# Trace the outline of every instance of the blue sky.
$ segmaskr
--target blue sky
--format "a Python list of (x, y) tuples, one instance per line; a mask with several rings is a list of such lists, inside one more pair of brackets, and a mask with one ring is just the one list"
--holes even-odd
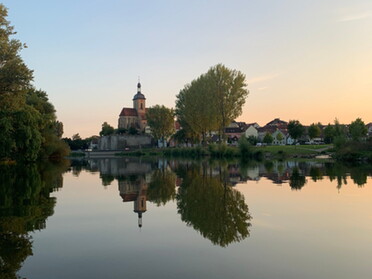
[(277, 117), (284, 120), (297, 119), (306, 124), (320, 121), (325, 124), (337, 118), (347, 124), (359, 116), (366, 122), (372, 122), (372, 1), (306, 1), (281, 1), (277, 0), (243, 1), (91, 1), (2, 0), (9, 11), (9, 19), (18, 33), (16, 37), (27, 44), (28, 48), (22, 51), (22, 56), (29, 67), (34, 70), (34, 85), (46, 91), (57, 110), (58, 117), (64, 124), (65, 136), (70, 137), (76, 133), (86, 137), (99, 133), (102, 123), (106, 121), (115, 127), (122, 107), (131, 107), (137, 81), (140, 75), (143, 92), (147, 99), (147, 106), (158, 104), (174, 107), (175, 97), (183, 86), (219, 62), (246, 74), (250, 93), (239, 121), (256, 122), (262, 125)]

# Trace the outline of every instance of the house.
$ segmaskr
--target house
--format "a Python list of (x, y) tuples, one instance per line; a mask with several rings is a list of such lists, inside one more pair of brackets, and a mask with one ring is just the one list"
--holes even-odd
[(273, 145), (286, 145), (287, 140), (287, 136), (284, 132), (279, 129), (278, 129), (272, 134), (273, 140)]
[(242, 129), (237, 122), (232, 122), (229, 126), (224, 129), (225, 135), (227, 136), (228, 140), (228, 142), (232, 143), (237, 142), (242, 135), (243, 132)]
[(266, 134), (268, 134), (272, 135), (277, 129), (276, 127), (272, 126), (264, 126), (266, 127), (262, 127), (257, 129), (258, 131), (258, 138), (259, 142), (263, 142), (263, 140)]
[(118, 122), (118, 128), (121, 129), (121, 128), (128, 129), (132, 127), (140, 131), (144, 132), (147, 125), (146, 114), (146, 107), (145, 103), (146, 99), (144, 95), (141, 92), (141, 85), (138, 81), (137, 88), (137, 92), (133, 98), (133, 108), (124, 107), (121, 111)]
[(285, 121), (278, 119), (280, 118), (275, 118), (275, 119), (266, 124), (265, 127), (273, 127), (283, 130), (283, 129), (287, 129), (288, 125), (289, 124)]
[(252, 137), (252, 136), (256, 138), (258, 137), (258, 130), (254, 125), (250, 125), (245, 131), (244, 133), (246, 138)]

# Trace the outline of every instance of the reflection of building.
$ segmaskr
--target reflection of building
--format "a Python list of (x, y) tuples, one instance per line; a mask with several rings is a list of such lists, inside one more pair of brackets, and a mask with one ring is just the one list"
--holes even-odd
[(148, 185), (144, 176), (135, 176), (132, 181), (132, 177), (128, 177), (128, 180), (119, 181), (119, 187), (120, 195), (124, 201), (122, 202), (127, 202), (134, 201), (134, 212), (138, 214), (138, 226), (142, 228), (142, 213), (146, 212), (146, 200)]

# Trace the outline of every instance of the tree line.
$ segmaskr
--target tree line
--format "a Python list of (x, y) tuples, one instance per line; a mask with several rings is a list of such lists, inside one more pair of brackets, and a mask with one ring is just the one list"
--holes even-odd
[(33, 78), (33, 71), (29, 69), (20, 56), (20, 51), (27, 46), (18, 40), (11, 37), (15, 34), (14, 28), (7, 19), (7, 10), (3, 4), (0, 4), (0, 132), (0, 161), (6, 161), (13, 160), (34, 161), (40, 158), (49, 158), (58, 159), (68, 154), (69, 150), (66, 144), (60, 140), (63, 133), (63, 124), (57, 120), (54, 107), (50, 102), (47, 95), (44, 91), (36, 89), (32, 84)]

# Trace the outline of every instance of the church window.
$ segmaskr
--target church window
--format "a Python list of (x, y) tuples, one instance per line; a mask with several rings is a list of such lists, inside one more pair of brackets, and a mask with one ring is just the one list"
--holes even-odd
[(143, 104), (142, 103), (140, 105), (142, 111), (143, 107)]

